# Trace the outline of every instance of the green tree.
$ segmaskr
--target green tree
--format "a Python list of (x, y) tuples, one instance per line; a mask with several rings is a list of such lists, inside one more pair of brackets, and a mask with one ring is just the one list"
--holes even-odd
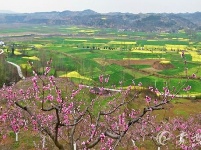
[(11, 50), (12, 54), (13, 56), (14, 54), (15, 48), (15, 44), (12, 44)]
[(8, 74), (6, 70), (6, 67), (5, 64), (6, 66), (5, 62), (0, 61), (0, 80), (1, 78), (0, 82), (0, 86), (1, 88), (3, 84), (7, 82), (8, 78), (7, 74)]

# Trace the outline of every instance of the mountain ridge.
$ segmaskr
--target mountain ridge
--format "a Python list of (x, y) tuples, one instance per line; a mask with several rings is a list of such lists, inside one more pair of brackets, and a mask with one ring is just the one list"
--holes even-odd
[(16, 12), (8, 10), (0, 10), (0, 14), (12, 14), (16, 13)]
[(189, 30), (201, 30), (201, 12), (189, 13), (144, 13), (146, 14), (141, 13), (137, 14), (127, 13), (115, 12), (103, 13), (99, 13), (89, 9), (81, 11), (73, 11), (67, 10), (59, 12), (59, 11), (44, 12), (26, 13), (14, 13), (10, 14), (0, 13), (0, 23), (23, 23), (34, 24), (57, 25), (67, 25), (86, 26), (90, 27), (109, 28), (113, 28), (126, 30), (151, 32), (160, 31), (175, 32), (182, 29)]

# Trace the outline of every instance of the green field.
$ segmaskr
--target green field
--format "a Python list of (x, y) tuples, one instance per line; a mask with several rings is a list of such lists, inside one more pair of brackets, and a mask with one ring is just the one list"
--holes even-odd
[[(27, 64), (28, 59), (33, 62), (39, 74), (43, 74), (46, 63), (49, 58), (53, 59), (51, 74), (60, 77), (68, 77), (77, 82), (81, 82), (90, 85), (99, 85), (98, 80), (99, 74), (110, 75), (110, 79), (109, 83), (104, 85), (109, 87), (113, 85), (120, 86), (118, 81), (122, 81), (122, 86), (127, 86), (131, 85), (133, 79), (137, 85), (141, 81), (145, 87), (158, 85), (156, 86), (161, 90), (166, 81), (170, 87), (176, 85), (181, 82), (185, 82), (185, 68), (188, 68), (187, 76), (191, 76), (195, 72), (197, 76), (196, 81), (196, 88), (192, 87), (192, 93), (196, 94), (200, 93), (201, 83), (198, 79), (200, 78), (201, 74), (199, 70), (200, 66), (200, 61), (199, 63), (201, 45), (199, 41), (200, 37), (200, 33), (197, 33), (197, 39), (192, 39), (192, 37), (185, 32), (171, 33), (155, 33), (133, 32), (120, 32), (114, 29), (100, 29), (79, 27), (61, 26), (21, 26), (14, 29), (8, 27), (0, 31), (4, 36), (2, 40), (6, 42), (8, 46), (4, 48), (7, 55), (7, 60), (11, 61), (20, 65), (23, 69), (23, 73), (27, 76), (31, 76), (32, 72), (30, 68)], [(152, 63), (138, 63), (137, 60), (157, 60), (166, 61), (175, 66), (171, 69), (153, 70)], [(185, 66), (180, 53), (183, 49), (185, 52), (185, 56), (187, 63)], [(14, 42), (15, 46), (15, 55), (11, 55), (11, 46)], [(188, 82), (194, 85), (193, 81), (189, 80)], [(27, 36), (28, 31), (31, 35)], [(24, 40), (19, 40), (20, 38), (24, 38)], [(7, 34), (12, 35), (8, 37)], [(46, 35), (41, 35), (41, 33)]]

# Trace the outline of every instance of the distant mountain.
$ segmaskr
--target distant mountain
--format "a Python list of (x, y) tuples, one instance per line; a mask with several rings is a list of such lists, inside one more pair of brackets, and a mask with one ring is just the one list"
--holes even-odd
[(54, 12), (39, 12), (33, 13), (11, 14), (0, 14), (0, 23), (27, 23), (34, 24), (57, 25), (67, 25), (86, 26), (90, 27), (109, 28), (114, 28), (124, 30), (135, 31), (139, 31), (154, 32), (158, 31), (175, 32), (182, 29), (189, 29), (196, 30), (201, 29), (201, 12), (191, 13), (182, 13), (178, 14), (166, 13), (157, 14), (153, 13), (143, 14), (136, 14), (126, 13), (114, 12), (102, 14), (89, 9), (82, 11), (71, 11), (67, 10), (62, 12), (52, 11)]
[(197, 12), (193, 13), (187, 13), (179, 14), (180, 16), (186, 19), (187, 19), (192, 22), (196, 24), (201, 25), (201, 12)]
[(0, 14), (12, 14), (17, 13), (9, 10), (8, 10), (0, 10)]

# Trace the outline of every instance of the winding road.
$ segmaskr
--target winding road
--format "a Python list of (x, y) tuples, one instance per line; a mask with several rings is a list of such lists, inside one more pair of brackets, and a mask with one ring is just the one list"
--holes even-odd
[[(25, 78), (22, 73), (21, 67), (18, 65), (12, 62), (7, 61), (7, 63), (8, 63), (16, 67), (17, 69), (18, 74), (20, 78), (24, 80)], [(4, 52), (1, 48), (0, 51), (0, 55), (4, 53)]]

